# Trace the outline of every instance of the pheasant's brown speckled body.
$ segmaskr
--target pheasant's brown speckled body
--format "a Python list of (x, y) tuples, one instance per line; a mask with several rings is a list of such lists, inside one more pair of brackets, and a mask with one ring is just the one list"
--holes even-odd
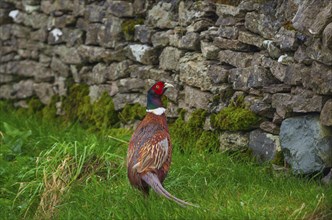
[(172, 150), (171, 142), (165, 114), (160, 115), (156, 115), (153, 113), (147, 113), (143, 121), (139, 124), (130, 141), (127, 158), (128, 177), (131, 184), (147, 193), (148, 193), (148, 185), (142, 180), (142, 176), (149, 172), (156, 174), (161, 183), (164, 181), (170, 167)]
[(152, 86), (148, 92), (147, 99), (147, 113), (145, 117), (137, 127), (133, 134), (129, 144), (127, 156), (127, 167), (128, 177), (131, 185), (148, 194), (150, 186), (159, 194), (184, 206), (189, 205), (196, 206), (192, 204), (179, 199), (172, 195), (163, 188), (162, 184), (165, 179), (170, 167), (172, 152), (172, 146), (166, 119), (165, 112), (166, 109), (162, 107), (161, 97), (168, 87), (174, 87), (168, 83), (158, 82)]

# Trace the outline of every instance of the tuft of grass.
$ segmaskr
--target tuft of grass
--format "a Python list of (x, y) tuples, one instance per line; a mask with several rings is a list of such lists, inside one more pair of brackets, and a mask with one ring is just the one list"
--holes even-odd
[[(227, 154), (219, 152), (208, 152), (197, 149), (190, 152), (182, 151), (178, 144), (185, 142), (176, 141), (177, 135), (171, 131), (174, 148), (171, 169), (164, 183), (165, 188), (179, 198), (200, 205), (200, 208), (183, 208), (164, 198), (160, 197), (152, 191), (148, 198), (129, 186), (126, 173), (125, 162), (127, 146), (131, 131), (124, 129), (107, 129), (101, 133), (84, 129), (79, 123), (65, 124), (54, 121), (45, 121), (34, 115), (22, 115), (4, 106), (0, 111), (0, 204), (1, 208), (0, 219), (45, 219), (49, 218), (58, 219), (332, 219), (332, 188), (323, 186), (316, 179), (300, 178), (288, 173), (276, 173), (269, 164), (258, 165), (253, 159), (242, 153)], [(12, 142), (20, 137), (12, 134), (17, 131), (30, 134), (29, 129), (32, 133), (23, 139), (20, 152), (11, 152)], [(16, 156), (10, 160), (5, 158), (8, 152)], [(200, 120), (192, 120), (191, 125), (201, 124)], [(209, 140), (212, 134), (205, 134), (202, 139)], [(187, 142), (196, 143), (188, 139), (193, 138), (188, 132)], [(197, 112), (196, 119), (205, 114)]]

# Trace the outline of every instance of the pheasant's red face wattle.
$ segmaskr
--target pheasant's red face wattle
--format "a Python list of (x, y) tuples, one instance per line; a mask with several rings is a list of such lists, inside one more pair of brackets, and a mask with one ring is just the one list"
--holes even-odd
[(152, 89), (156, 94), (161, 95), (163, 94), (165, 85), (164, 82), (160, 82), (162, 81), (158, 82), (152, 87)]

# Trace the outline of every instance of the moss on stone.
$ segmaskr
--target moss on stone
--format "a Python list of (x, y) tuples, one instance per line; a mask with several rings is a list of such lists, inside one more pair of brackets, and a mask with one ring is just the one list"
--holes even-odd
[(139, 25), (144, 23), (144, 19), (131, 19), (124, 21), (121, 26), (122, 31), (124, 35), (126, 41), (132, 41), (134, 38), (135, 30), (135, 26), (138, 25)]
[(43, 120), (51, 121), (57, 118), (57, 114), (56, 103), (60, 101), (60, 97), (56, 95), (52, 97), (50, 103), (44, 107), (41, 111), (41, 113)]
[(215, 128), (219, 130), (238, 131), (247, 131), (257, 127), (260, 121), (260, 118), (253, 112), (248, 109), (241, 107), (234, 106), (230, 106), (221, 110), (219, 113), (211, 115), (211, 125)]
[(199, 150), (200, 151), (216, 151), (219, 149), (220, 145), (220, 144), (217, 132), (207, 131), (203, 131), (196, 143), (196, 144), (195, 148)]
[(125, 106), (119, 114), (119, 118), (122, 123), (128, 124), (132, 123), (137, 120), (142, 120), (146, 113), (146, 108), (137, 103), (133, 104), (126, 104)]
[(282, 151), (280, 150), (281, 151), (276, 151), (276, 153), (274, 157), (271, 161), (272, 164), (275, 164), (280, 166), (284, 166), (285, 161), (284, 159), (284, 155)]

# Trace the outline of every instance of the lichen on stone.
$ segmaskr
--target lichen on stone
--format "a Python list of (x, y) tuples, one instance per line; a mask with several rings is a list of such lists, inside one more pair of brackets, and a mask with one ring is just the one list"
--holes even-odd
[(144, 19), (131, 19), (124, 21), (121, 26), (121, 29), (124, 35), (126, 41), (132, 41), (134, 38), (135, 30), (135, 26), (138, 25), (139, 25), (144, 23)]

